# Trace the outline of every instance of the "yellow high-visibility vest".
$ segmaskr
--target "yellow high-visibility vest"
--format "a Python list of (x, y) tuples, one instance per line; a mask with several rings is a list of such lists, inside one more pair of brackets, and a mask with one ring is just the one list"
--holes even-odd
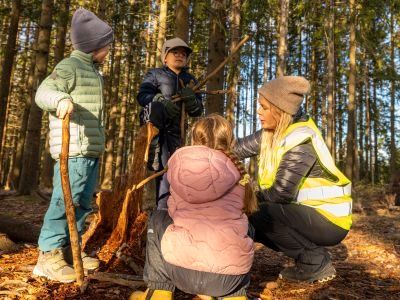
[(346, 230), (350, 229), (352, 222), (352, 211), (351, 182), (336, 166), (319, 130), (311, 118), (308, 121), (295, 123), (289, 126), (285, 132), (284, 136), (280, 145), (273, 151), (277, 151), (275, 166), (273, 170), (262, 169), (261, 165), (259, 169), (259, 184), (262, 189), (268, 189), (273, 185), (278, 169), (280, 163), (284, 154), (293, 148), (307, 141), (311, 141), (313, 147), (317, 154), (317, 158), (319, 163), (324, 170), (331, 175), (332, 179), (320, 178), (311, 178), (307, 177), (300, 186), (298, 194), (295, 203), (308, 206), (314, 208), (320, 213), (333, 223)]

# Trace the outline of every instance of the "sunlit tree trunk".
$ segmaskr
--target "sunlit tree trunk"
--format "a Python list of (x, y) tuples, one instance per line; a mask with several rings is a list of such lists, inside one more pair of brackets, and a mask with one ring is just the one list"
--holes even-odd
[(349, 63), (350, 67), (349, 78), (349, 86), (348, 109), (347, 139), (346, 144), (347, 144), (346, 161), (345, 173), (350, 180), (353, 180), (354, 176), (354, 168), (356, 165), (356, 161), (355, 150), (357, 146), (356, 137), (356, 106), (355, 102), (356, 84), (356, 10), (356, 5), (355, 0), (350, 0), (350, 46)]
[(167, 0), (159, 0), (160, 2), (160, 9), (158, 30), (157, 41), (157, 50), (156, 67), (160, 67), (164, 64), (161, 60), (161, 53), (162, 47), (165, 41), (166, 34), (167, 20)]
[(286, 74), (286, 67), (287, 45), (288, 22), (289, 6), (289, 0), (280, 0), (279, 26), (279, 38), (278, 45), (277, 70), (276, 77), (282, 76)]
[(335, 80), (336, 76), (335, 59), (334, 23), (335, 15), (335, 4), (334, 0), (327, 0), (327, 7), (329, 7), (329, 16), (327, 19), (328, 36), (327, 45), (328, 43), (327, 52), (327, 74), (328, 78), (327, 89), (327, 132), (326, 139), (327, 145), (334, 159), (336, 154), (335, 147)]

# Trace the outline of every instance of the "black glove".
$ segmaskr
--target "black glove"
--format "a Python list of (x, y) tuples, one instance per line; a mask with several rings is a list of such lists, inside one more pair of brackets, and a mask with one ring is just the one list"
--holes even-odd
[(159, 102), (163, 104), (165, 108), (167, 116), (167, 118), (172, 119), (173, 119), (177, 118), (180, 114), (180, 109), (176, 104), (171, 101), (165, 99), (163, 95), (161, 93), (154, 95), (153, 101)]
[(180, 96), (183, 100), (185, 104), (186, 109), (190, 112), (195, 111), (198, 107), (199, 106), (198, 103), (196, 96), (192, 88), (188, 87), (183, 87), (179, 93)]

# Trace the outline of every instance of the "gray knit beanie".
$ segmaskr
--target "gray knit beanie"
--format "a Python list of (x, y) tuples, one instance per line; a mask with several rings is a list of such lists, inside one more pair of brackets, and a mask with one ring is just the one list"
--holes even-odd
[(89, 53), (102, 48), (109, 44), (113, 42), (113, 30), (107, 23), (98, 18), (94, 13), (82, 8), (77, 9), (73, 16), (71, 24), (71, 38), (74, 49), (79, 50), (86, 53)]
[(263, 96), (266, 100), (290, 115), (295, 115), (298, 111), (303, 101), (305, 95), (309, 93), (310, 85), (308, 81), (304, 77), (296, 76), (282, 76), (275, 79), (265, 83), (259, 90), (259, 94)]
[(169, 51), (175, 48), (181, 47), (185, 48), (188, 57), (192, 53), (192, 49), (188, 46), (186, 42), (179, 38), (172, 38), (174, 39), (170, 39), (165, 42), (162, 48), (161, 55), (161, 59), (163, 64), (164, 64), (166, 55), (167, 55)]

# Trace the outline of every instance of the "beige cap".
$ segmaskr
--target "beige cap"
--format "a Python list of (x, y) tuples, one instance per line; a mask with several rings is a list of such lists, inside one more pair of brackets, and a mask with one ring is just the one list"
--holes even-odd
[(308, 94), (310, 90), (310, 84), (306, 78), (299, 76), (282, 76), (275, 79), (265, 83), (259, 90), (259, 94), (266, 98), (267, 102), (268, 101), (277, 107), (291, 115), (295, 115), (298, 111), (304, 99), (304, 96)]
[(185, 48), (188, 57), (193, 51), (182, 39), (178, 38), (172, 38), (174, 39), (170, 39), (165, 42), (162, 48), (161, 55), (161, 59), (163, 64), (164, 64), (166, 55), (167, 55), (169, 51), (173, 49), (178, 47), (182, 47)]

